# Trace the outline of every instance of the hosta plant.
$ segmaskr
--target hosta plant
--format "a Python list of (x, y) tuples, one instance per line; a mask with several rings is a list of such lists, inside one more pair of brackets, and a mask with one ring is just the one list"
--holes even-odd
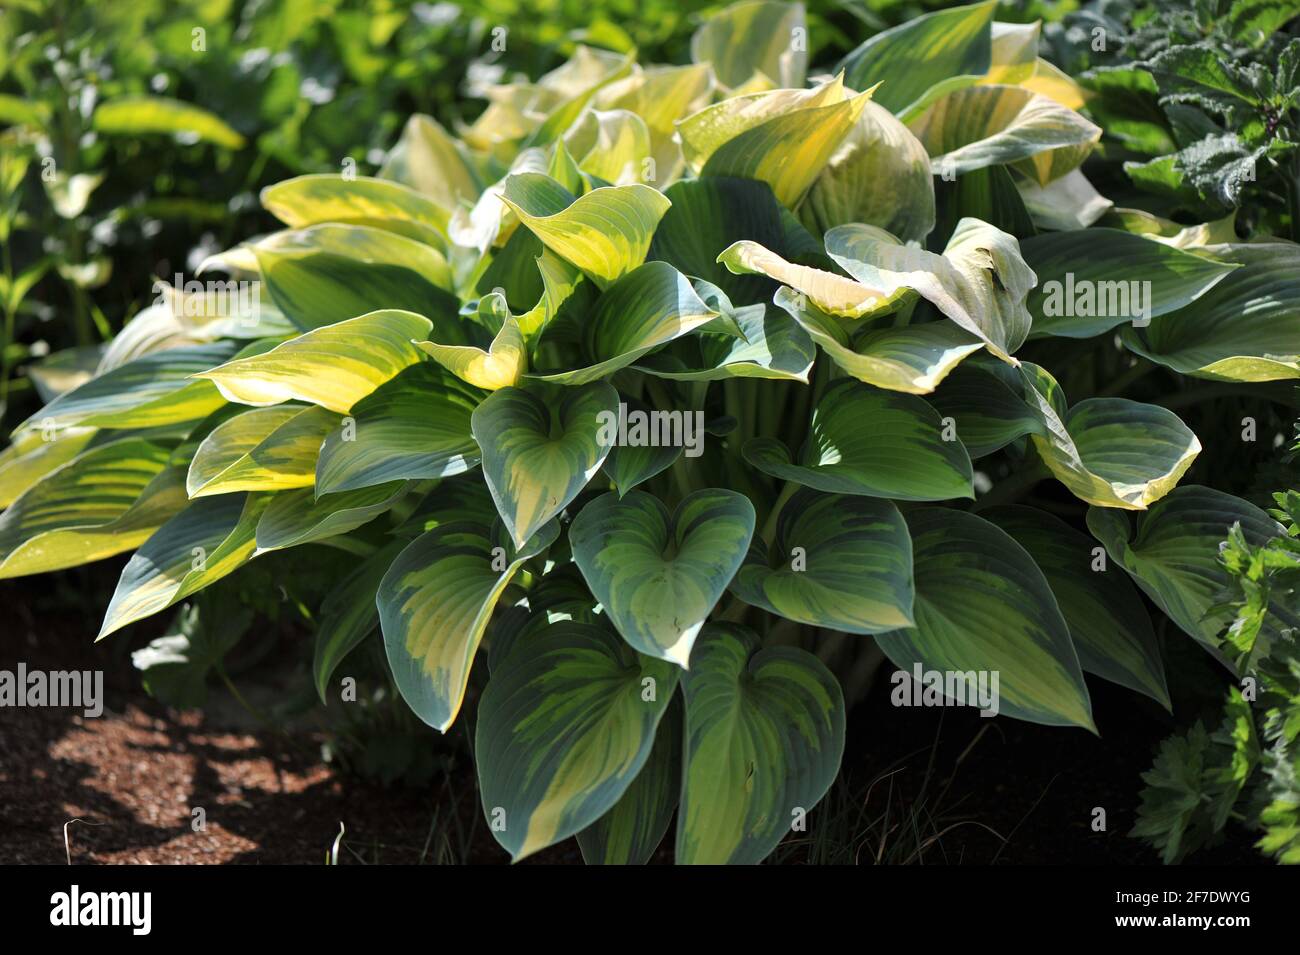
[(934, 13), (869, 38), (841, 63), (811, 72), (802, 7), (764, 2), (735, 5), (698, 28), (689, 65), (639, 66), (632, 57), (585, 47), (540, 80), (497, 87), (480, 119), (454, 134), (417, 115), (376, 175), (306, 175), (264, 190), (262, 202), (285, 226), (206, 262), (232, 284), (175, 290), (132, 321), (89, 382), (59, 396), (15, 431), (0, 472), (0, 576), (46, 572), (134, 549), (99, 632), (103, 639), (286, 547), (342, 547), (355, 561), (321, 606), (313, 670), (322, 699), (336, 699), (349, 652), (379, 629), (394, 686), (415, 714), (440, 732), (469, 720), (485, 818), (514, 860), (575, 835), (588, 862), (646, 862), (675, 818), (678, 863), (758, 863), (819, 803), (841, 766), (847, 711), (882, 655), (905, 671), (997, 675), (1002, 716), (1093, 730), (1086, 672), (1169, 705), (1156, 625), (1232, 666), (1221, 632), (1233, 614), (1214, 603), (1227, 578), (1216, 548), (1231, 526), (1253, 548), (1281, 532), (1270, 515), (1230, 493), (1184, 480), (1203, 445), (1174, 411), (1118, 394), (1139, 373), (1258, 384), (1300, 377), (1300, 247), (1200, 231), (1173, 242), (1126, 216), (1103, 228), (1081, 168), (1103, 131), (1085, 116), (1082, 90), (1038, 54), (1038, 26), (995, 23), (992, 2)]

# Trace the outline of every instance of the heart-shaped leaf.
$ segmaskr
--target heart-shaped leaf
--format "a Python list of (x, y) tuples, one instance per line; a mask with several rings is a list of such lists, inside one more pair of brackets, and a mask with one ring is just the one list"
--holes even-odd
[(656, 497), (636, 490), (623, 497), (608, 493), (588, 503), (573, 522), (568, 535), (574, 558), (585, 580), (624, 639), (641, 653), (686, 666), (697, 634), (743, 560), (754, 530), (754, 507), (744, 495), (721, 489), (705, 489), (686, 496), (672, 515)]
[(397, 689), (416, 715), (443, 733), (451, 726), (461, 708), (474, 657), (498, 599), (524, 562), (545, 550), (558, 536), (558, 524), (550, 521), (517, 552), (502, 535), (474, 521), (452, 520), (424, 533), (401, 552), (386, 571), (376, 596), (387, 656)]
[(1090, 508), (1087, 517), (1088, 529), (1104, 545), (1111, 559), (1125, 569), (1147, 596), (1181, 628), (1213, 653), (1218, 648), (1220, 634), (1232, 618), (1232, 609), (1220, 603), (1220, 595), (1228, 589), (1230, 579), (1219, 558), (1219, 548), (1234, 524), (1239, 524), (1246, 541), (1254, 548), (1283, 532), (1280, 525), (1259, 508), (1235, 496), (1203, 486), (1188, 485), (1175, 489), (1138, 518), (1135, 535), (1127, 515), (1104, 508)]
[(1119, 568), (1109, 567), (1094, 540), (1042, 509), (1023, 506), (1006, 506), (985, 511), (982, 515), (999, 526), (1025, 548), (1046, 577), (1069, 629), (1082, 669), (1150, 696), (1169, 709), (1170, 701), (1159, 650), (1148, 613), (1138, 593)]
[(767, 474), (826, 492), (917, 501), (973, 497), (973, 471), (966, 450), (959, 440), (944, 440), (944, 428), (937, 412), (923, 400), (914, 396), (874, 389), (847, 378), (832, 382), (816, 405), (801, 463), (795, 463), (788, 449), (774, 438), (756, 438), (745, 443), (742, 454), (751, 465)]
[(433, 362), (421, 362), (407, 368), (355, 404), (346, 420), (325, 437), (316, 466), (316, 488), (318, 496), (403, 479), (447, 478), (467, 471), (478, 463), (479, 451), (470, 429), (471, 414), (484, 397), (484, 392), (463, 382)]
[(686, 714), (685, 759), (676, 840), (676, 861), (680, 864), (755, 864), (762, 861), (823, 796), (838, 773), (844, 745), (845, 707), (839, 683), (817, 658), (804, 650), (783, 645), (761, 649), (758, 637), (746, 628), (729, 624), (713, 624), (705, 628), (683, 681)]
[(916, 595), (914, 627), (876, 636), (878, 643), (895, 665), (911, 675), (916, 666), (943, 675), (945, 687), (954, 685), (948, 674), (961, 675), (967, 703), (977, 696), (973, 680), (993, 694), (990, 709), (1012, 717), (1049, 725), (1075, 725), (1093, 729), (1089, 696), (1069, 632), (1047, 580), (1027, 552), (998, 527), (970, 513), (951, 509), (917, 508), (905, 516), (912, 536)]
[(824, 494), (802, 488), (782, 507), (771, 546), (756, 538), (730, 590), (747, 603), (799, 623), (850, 633), (871, 634), (913, 625), (912, 544), (905, 521), (892, 502), (868, 498)]
[(608, 383), (598, 382), (555, 393), (511, 387), (495, 391), (474, 410), (471, 420), (472, 432), (481, 450), (484, 477), (512, 541), (520, 548), (544, 524), (571, 502), (603, 464), (617, 434), (609, 427), (618, 417), (618, 394)]
[(482, 803), (492, 834), (516, 861), (585, 829), (616, 805), (649, 760), (659, 724), (673, 696), (680, 670), (672, 665), (637, 654), (606, 629), (562, 621), (520, 642), (492, 674), (479, 705), (475, 747)]

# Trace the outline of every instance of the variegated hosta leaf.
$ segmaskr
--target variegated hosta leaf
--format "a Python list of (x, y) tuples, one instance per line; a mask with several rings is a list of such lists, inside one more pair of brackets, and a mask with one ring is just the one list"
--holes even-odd
[[(624, 496), (633, 488), (669, 468), (681, 457), (685, 447), (679, 444), (646, 442), (620, 444), (611, 450), (604, 465), (604, 471), (614, 484), (620, 497)], [(623, 434), (635, 412), (646, 416), (639, 420), (652, 421), (649, 415), (652, 409), (637, 399), (624, 397), (619, 412), (618, 433)]]
[(391, 509), (407, 491), (410, 482), (396, 481), (383, 484), (330, 494), (317, 498), (311, 488), (280, 492), (272, 497), (256, 526), (256, 545), (258, 554), (324, 539), (345, 533), (363, 525)]
[(126, 564), (108, 608), (97, 641), (129, 624), (161, 611), (229, 574), (252, 558), (256, 549), (254, 531), (271, 495), (231, 494), (194, 501), (150, 536)]
[(770, 549), (761, 538), (754, 540), (747, 558), (730, 586), (733, 593), (749, 604), (800, 623), (849, 633), (870, 634), (913, 625), (912, 544), (904, 519), (892, 502), (858, 497), (823, 494), (803, 488), (782, 507)]
[(407, 545), (406, 540), (396, 540), (368, 557), (332, 589), (321, 606), (313, 659), (313, 680), (322, 703), (328, 703), (327, 690), (332, 675), (348, 654), (374, 630), (379, 621), (376, 595), (382, 579), (397, 556)]
[(575, 294), (581, 289), (594, 295), (594, 287), (575, 266), (544, 248), (534, 261), (542, 279), (542, 292), (533, 308), (514, 317), (526, 341), (535, 341), (552, 320), (556, 318), (570, 300), (581, 301)]
[(246, 411), (218, 425), (200, 444), (191, 462), (186, 484), (190, 498), (241, 491), (270, 491), (313, 486), (322, 442), (338, 425), (338, 416), (319, 407), (277, 406)]
[(794, 380), (807, 383), (815, 356), (813, 342), (799, 325), (786, 316), (761, 304), (735, 308), (721, 289), (702, 279), (696, 279), (694, 288), (704, 303), (739, 330), (741, 337), (721, 331), (712, 331), (713, 325), (701, 326), (697, 334), (683, 338), (670, 346), (646, 355), (633, 367), (654, 376), (685, 381), (708, 381), (742, 377)]
[[(798, 212), (803, 222), (819, 234), (847, 221), (879, 226), (904, 241), (922, 242), (935, 226), (935, 194), (929, 156), (916, 136), (883, 106), (868, 101), (863, 112), (813, 184)], [(880, 188), (880, 183), (889, 183), (889, 189)]]
[(981, 687), (986, 695), (977, 705), (1012, 717), (1049, 725), (1075, 725), (1094, 730), (1089, 696), (1067, 626), (1046, 578), (1027, 552), (1007, 534), (978, 516), (953, 509), (918, 508), (906, 514), (912, 540), (916, 591), (915, 626), (879, 635), (876, 640), (893, 663), (911, 675), (916, 664), (945, 676), (945, 686), (954, 686), (947, 673), (968, 674), (977, 683), (965, 682), (966, 702), (975, 702)]
[(732, 89), (745, 85), (758, 74), (769, 82), (785, 88), (798, 88), (804, 85), (808, 62), (807, 29), (803, 4), (753, 0), (733, 4), (709, 18), (696, 30), (691, 39), (691, 57), (694, 63), (710, 65), (721, 84)]
[(379, 610), (387, 656), (397, 689), (415, 714), (441, 732), (446, 732), (459, 713), (477, 649), (500, 596), (525, 561), (543, 552), (558, 536), (558, 523), (549, 521), (517, 552), (503, 535), (473, 521), (453, 520), (423, 534), (402, 551), (386, 572), (374, 598)]
[(744, 444), (743, 455), (752, 466), (775, 477), (826, 492), (916, 501), (973, 498), (971, 462), (960, 440), (945, 440), (939, 415), (924, 400), (914, 396), (875, 389), (848, 379), (839, 379), (828, 387), (813, 411), (809, 436), (798, 464), (779, 440), (762, 436)]
[(1113, 207), (1114, 203), (1100, 194), (1080, 169), (1075, 169), (1045, 185), (1023, 178), (1015, 179), (1015, 186), (1026, 211), (1035, 225), (1042, 229), (1057, 231), (1068, 231), (1087, 228), (1095, 223)]
[[(496, 332), (486, 347), (456, 343), (451, 344), (428, 341), (415, 342), (416, 346), (457, 377), (475, 387), (490, 390), (517, 384), (527, 368), (528, 358), (524, 338), (518, 322), (511, 316), (504, 297), (496, 292), (480, 300), (479, 313), (489, 313), (497, 326)], [(438, 337), (438, 331), (435, 325), (434, 337)]]
[(927, 399), (945, 419), (950, 420), (958, 438), (966, 447), (972, 459), (984, 457), (997, 451), (1021, 437), (1032, 434), (1047, 436), (1047, 425), (1035, 404), (1031, 404), (1024, 399), (1024, 385), (1012, 370), (971, 362), (959, 368)]
[(656, 180), (655, 171), (646, 161), (652, 159), (649, 128), (641, 117), (627, 110), (604, 110), (588, 109), (569, 130), (562, 141), (568, 152), (572, 155), (581, 171), (601, 181), (616, 185)]
[(654, 261), (645, 263), (610, 285), (597, 302), (593, 313), (585, 318), (584, 349), (592, 363), (580, 368), (563, 371), (537, 370), (528, 377), (566, 385), (581, 385), (604, 378), (629, 365), (656, 348), (689, 334), (717, 318), (718, 314), (699, 297), (688, 278), (664, 262)]
[(826, 236), (826, 249), (834, 261), (864, 286), (887, 289), (893, 296), (900, 287), (914, 289), (957, 325), (985, 342), (990, 352), (1014, 365), (1012, 356), (1028, 335), (1032, 320), (1025, 301), (1037, 278), (1023, 259), (1016, 237), (978, 219), (960, 219), (942, 255), (900, 244), (890, 235), (870, 226), (850, 225), (833, 228)]
[(128, 438), (85, 451), (26, 490), (0, 516), (0, 578), (21, 576), (66, 568), (102, 559), (138, 546), (184, 505), (184, 481), (181, 469), (168, 467), (169, 448), (138, 438)]
[(70, 461), (84, 450), (96, 439), (97, 431), (91, 428), (71, 427), (44, 432), (36, 427), (14, 434), (11, 445), (0, 452), (0, 508), (7, 507), (20, 495), (57, 468)]
[(379, 173), (380, 177), (395, 180), (425, 195), (449, 214), (463, 202), (473, 203), (483, 189), (472, 162), (467, 159), (464, 147), (435, 120), (425, 114), (414, 114), (407, 121), (400, 139), (386, 157)]
[(979, 81), (983, 84), (996, 84), (1017, 85), (1033, 76), (1037, 60), (1041, 26), (1041, 20), (1030, 23), (1005, 23), (995, 22), (991, 24), (991, 64), (988, 73)]
[(778, 646), (761, 649), (758, 637), (746, 628), (730, 624), (712, 624), (705, 628), (683, 680), (686, 720), (682, 793), (677, 825), (676, 860), (679, 864), (758, 864), (824, 796), (838, 772), (844, 747), (845, 707), (838, 681), (814, 655), (795, 647)]
[(334, 174), (310, 174), (289, 179), (262, 189), (261, 202), (264, 208), (292, 228), (296, 229), (327, 222), (376, 227), (416, 239), (441, 249), (446, 247), (445, 234), (449, 213), (430, 198), (412, 188), (393, 181), (369, 177)]
[(1104, 558), (1099, 558), (1095, 541), (1042, 509), (1016, 505), (991, 509), (982, 513), (1024, 547), (1046, 577), (1069, 630), (1083, 670), (1148, 695), (1169, 709), (1171, 705), (1156, 637), (1146, 609), (1138, 593), (1119, 568), (1109, 566)]
[(854, 319), (875, 313), (886, 313), (892, 304), (910, 291), (904, 287), (869, 286), (834, 272), (792, 263), (760, 244), (750, 240), (742, 240), (729, 245), (716, 259), (735, 275), (764, 275), (795, 290), (819, 309), (832, 315)]
[(697, 635), (745, 557), (754, 529), (755, 512), (747, 497), (729, 490), (704, 489), (686, 496), (672, 515), (655, 496), (636, 490), (621, 498), (612, 492), (589, 502), (574, 520), (568, 535), (574, 558), (586, 582), (623, 638), (639, 652), (686, 667)]
[(607, 629), (561, 621), (520, 642), (492, 674), (479, 705), (475, 749), (482, 803), (491, 832), (516, 861), (585, 829), (616, 805), (644, 767), (654, 746), (657, 728), (675, 692), (679, 669), (634, 652)]
[(1020, 244), (1025, 260), (1038, 277), (1039, 285), (1029, 294), (1028, 305), (1033, 317), (1033, 333), (1072, 338), (1093, 337), (1126, 323), (1144, 324), (1153, 318), (1178, 310), (1198, 300), (1237, 267), (1119, 230), (1092, 228), (1034, 236)]
[(463, 473), (478, 464), (479, 451), (470, 429), (470, 415), (485, 396), (482, 391), (463, 382), (433, 362), (420, 362), (405, 369), (354, 405), (345, 421), (326, 435), (316, 464), (315, 483), (318, 496), (404, 479), (424, 479), (448, 477)]
[(760, 274), (739, 273), (719, 263), (719, 255), (736, 241), (749, 240), (780, 255), (793, 258), (796, 254), (795, 244), (800, 237), (790, 233), (785, 213), (767, 184), (755, 180), (730, 177), (712, 177), (705, 179), (684, 180), (673, 184), (665, 193), (672, 203), (657, 229), (647, 258), (667, 261), (686, 275), (705, 280), (722, 289), (732, 302), (741, 306), (770, 301), (776, 283)]
[(592, 101), (594, 106), (603, 110), (622, 109), (634, 113), (645, 122), (650, 138), (650, 155), (655, 164), (653, 182), (670, 183), (677, 179), (684, 164), (680, 145), (675, 140), (675, 123), (678, 118), (696, 111), (706, 103), (713, 86), (713, 71), (708, 63), (681, 66), (659, 66), (636, 70), (630, 75), (606, 85), (597, 92)]
[(456, 301), (449, 291), (454, 284), (451, 266), (439, 251), (418, 241), (377, 228), (329, 223), (304, 229), (276, 233), (252, 245), (266, 287), (277, 306), (301, 330), (317, 329), (381, 309), (403, 310), (429, 315), (455, 311)]
[(192, 380), (193, 376), (209, 370), (235, 356), (240, 346), (235, 341), (176, 348), (148, 354), (109, 371), (60, 396), (30, 417), (18, 430), (34, 429), (54, 433), (74, 425), (110, 428), (147, 428), (201, 419), (224, 404), (225, 400), (211, 383)]
[(679, 122), (678, 128), (687, 162), (700, 177), (727, 176), (759, 180), (769, 184), (778, 201), (790, 209), (797, 206), (842, 141), (848, 136), (868, 103), (872, 91), (856, 94), (846, 89), (839, 77), (813, 90), (779, 90), (727, 99)]
[(576, 199), (569, 191), (549, 177), (533, 173), (510, 176), (501, 198), (515, 213), (523, 224), (551, 250), (579, 268), (603, 289), (643, 262), (656, 226), (671, 204), (661, 193), (641, 183), (597, 188)]
[(1232, 618), (1232, 608), (1220, 602), (1231, 581), (1219, 558), (1219, 544), (1227, 539), (1231, 526), (1239, 523), (1246, 541), (1254, 548), (1283, 532), (1280, 525), (1259, 508), (1235, 496), (1203, 486), (1189, 485), (1174, 490), (1137, 519), (1137, 529), (1134, 535), (1128, 516), (1108, 509), (1090, 508), (1087, 518), (1089, 531), (1104, 545), (1110, 558), (1126, 570), (1138, 585), (1173, 622), (1211, 651), (1220, 645), (1220, 634)]
[(944, 91), (972, 83), (988, 72), (992, 62), (991, 29), (996, 3), (984, 2), (926, 14), (870, 38), (848, 55), (840, 65), (847, 83), (854, 88), (865, 88), (874, 83), (882, 83), (876, 99), (884, 107), (906, 119)]
[(1047, 97), (1017, 86), (979, 85), (956, 90), (935, 101), (909, 125), (929, 153), (934, 173), (950, 177), (993, 165), (1012, 164), (1043, 186), (1079, 167), (1100, 138), (1102, 130), (1076, 112)]
[(1175, 486), (1202, 448), (1198, 439), (1174, 413), (1163, 407), (1119, 398), (1090, 398), (1066, 409), (1065, 397), (1054, 379), (1043, 368), (1024, 362), (1020, 370), (1025, 380), (1024, 399), (1036, 410), (1046, 429), (1033, 435), (1032, 440), (1049, 469), (1075, 496), (1093, 505), (1141, 510), (1165, 495)]
[(577, 838), (585, 863), (589, 865), (642, 865), (649, 861), (662, 841), (677, 805), (681, 784), (682, 743), (684, 720), (680, 698), (675, 697), (657, 729), (654, 744), (647, 762), (616, 804), (593, 824), (577, 833)]
[(560, 391), (505, 388), (494, 392), (472, 412), (471, 428), (482, 454), (483, 475), (512, 541), (519, 548), (548, 521), (571, 502), (603, 464), (617, 434), (610, 426), (618, 417), (618, 393), (608, 383), (598, 382), (578, 388)]
[(984, 348), (984, 343), (953, 323), (940, 321), (898, 327), (862, 328), (823, 311), (804, 296), (787, 287), (777, 291), (774, 303), (789, 313), (814, 342), (844, 371), (861, 381), (887, 390), (918, 394), (930, 393), (968, 356)]
[(1300, 281), (1300, 247), (1290, 242), (1212, 246), (1204, 250), (1224, 260), (1243, 264), (1188, 307), (1153, 319), (1146, 329), (1126, 329), (1122, 338), (1128, 348), (1181, 374), (1214, 380), (1254, 382), (1300, 378)]
[[(1222, 218), (1199, 224), (1187, 226), (1169, 219), (1138, 209), (1118, 207), (1112, 211), (1103, 224), (1109, 227), (1115, 227), (1182, 250), (1198, 251), (1205, 247), (1229, 245), (1237, 241), (1235, 223), (1237, 214), (1235, 210)], [(1218, 251), (1227, 253), (1226, 249)]]
[(427, 336), (432, 325), (428, 318), (409, 312), (385, 309), (310, 331), (261, 355), (232, 361), (197, 376), (211, 380), (230, 401), (257, 406), (273, 405), (290, 400), (305, 401), (339, 413), (347, 413), (353, 405), (422, 357), (411, 341)]

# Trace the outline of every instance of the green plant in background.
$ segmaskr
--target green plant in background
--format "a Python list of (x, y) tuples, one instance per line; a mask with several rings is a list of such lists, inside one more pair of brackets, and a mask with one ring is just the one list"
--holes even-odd
[[(262, 191), (262, 205), (286, 227), (207, 259), (231, 280), (177, 290), (126, 325), (109, 368), (55, 398), (18, 427), (0, 465), (0, 577), (55, 570), (134, 549), (104, 618), (101, 639), (292, 548), (343, 550), (352, 564), (320, 606), (313, 677), (322, 700), (331, 696), (348, 656), (379, 627), (393, 684), (414, 714), (442, 732), (470, 718), (485, 818), (515, 860), (575, 835), (588, 862), (646, 862), (676, 815), (677, 862), (760, 862), (818, 802), (838, 775), (847, 713), (883, 656), (904, 670), (999, 674), (1001, 714), (1040, 723), (1094, 729), (1085, 671), (1170, 705), (1155, 627), (1179, 631), (1232, 668), (1230, 573), (1216, 547), (1232, 526), (1243, 547), (1263, 548), (1286, 531), (1271, 515), (1226, 491), (1184, 481), (1203, 444), (1171, 409), (1120, 396), (1135, 381), (1205, 378), (1252, 390), (1300, 376), (1299, 246), (1277, 239), (1248, 243), (1206, 227), (1169, 241), (1138, 215), (1091, 228), (1098, 196), (1079, 184), (1102, 129), (1081, 114), (1084, 91), (1038, 53), (1040, 25), (996, 22), (994, 3), (955, 7), (876, 33), (825, 72), (815, 70), (802, 6), (761, 2), (732, 6), (698, 27), (686, 66), (639, 65), (632, 54), (584, 45), (537, 81), (492, 87), (487, 110), (453, 134), (429, 116), (415, 115), (377, 172), (301, 175)], [(1276, 616), (1264, 616), (1259, 639), (1281, 639)]]

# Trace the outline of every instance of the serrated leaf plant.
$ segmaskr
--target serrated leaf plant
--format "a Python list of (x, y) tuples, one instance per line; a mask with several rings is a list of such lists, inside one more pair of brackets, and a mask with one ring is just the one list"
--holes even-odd
[(1252, 548), (1282, 532), (1274, 518), (1231, 493), (1185, 481), (1203, 445), (1174, 410), (1121, 395), (1136, 370), (1252, 386), (1300, 377), (1300, 247), (1275, 239), (1247, 244), (1206, 233), (1175, 244), (1121, 217), (1114, 228), (1087, 227), (1098, 197), (1075, 187), (1102, 129), (1084, 115), (1081, 89), (1038, 54), (1038, 26), (997, 23), (992, 2), (935, 12), (869, 38), (842, 62), (811, 73), (803, 8), (761, 0), (732, 6), (699, 27), (688, 65), (651, 65), (587, 46), (538, 81), (499, 87), (481, 118), (454, 134), (417, 115), (375, 176), (308, 175), (266, 189), (262, 203), (286, 226), (206, 262), (253, 297), (173, 295), (126, 327), (132, 348), (20, 425), (0, 460), (0, 577), (36, 574), (133, 550), (100, 631), (101, 638), (176, 604), (273, 551), (306, 545), (344, 548), (356, 563), (321, 608), (314, 680), (326, 698), (349, 651), (379, 628), (393, 683), (415, 715), (441, 732), (469, 719), (486, 821), (513, 860), (575, 836), (589, 863), (645, 863), (671, 827), (679, 863), (760, 863), (817, 804), (840, 771), (848, 708), (880, 653), (902, 670), (997, 674), (1002, 716), (1093, 731), (1087, 673), (1169, 705), (1157, 625), (1226, 662), (1218, 543), (1233, 524)]

